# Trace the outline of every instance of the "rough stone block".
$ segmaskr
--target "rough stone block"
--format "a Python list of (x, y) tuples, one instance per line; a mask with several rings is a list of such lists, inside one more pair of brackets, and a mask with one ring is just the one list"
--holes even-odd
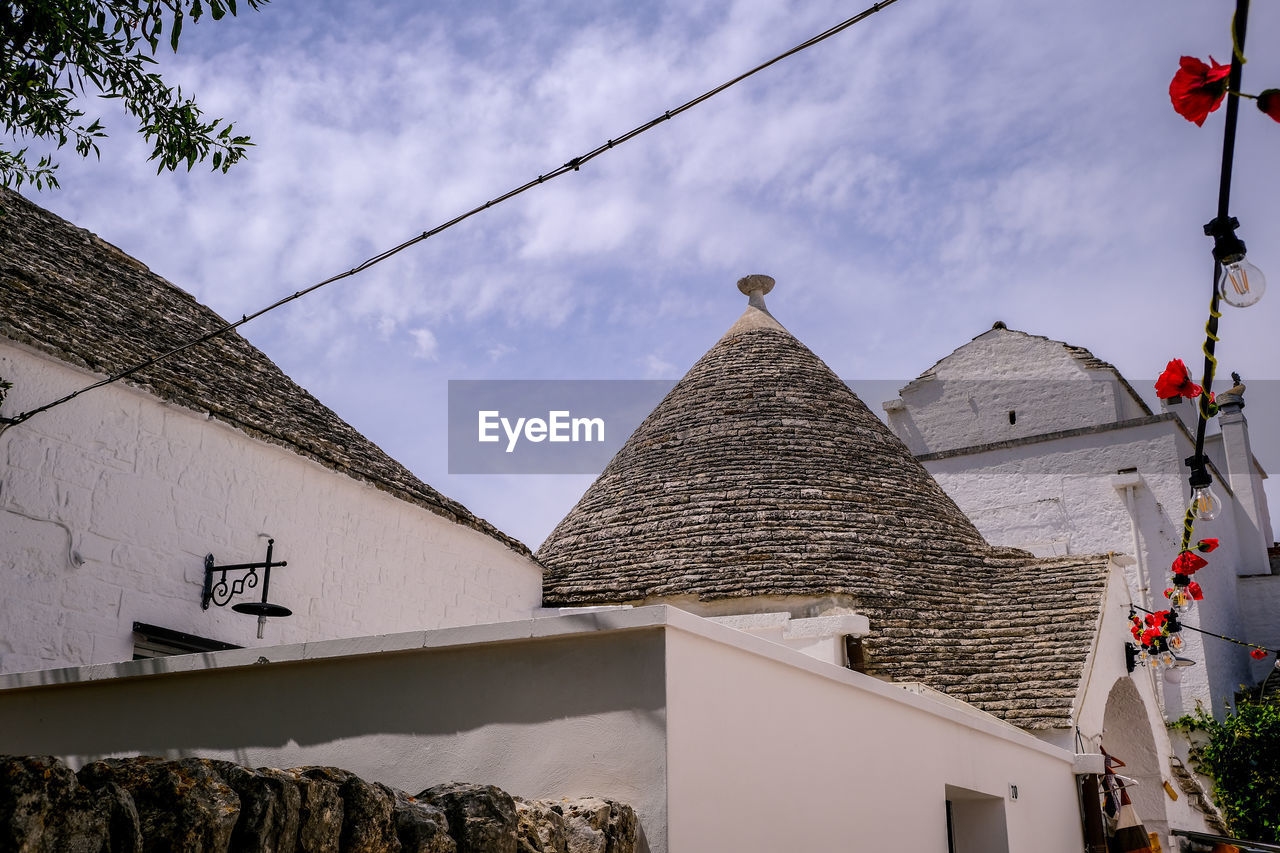
[(400, 845), (392, 819), (394, 796), (387, 788), (370, 783), (346, 771), (331, 767), (307, 767), (298, 769), (302, 776), (335, 785), (342, 802), (342, 815), (340, 845), (341, 853), (399, 853)]
[(297, 779), (283, 771), (267, 768), (252, 770), (230, 762), (212, 761), (211, 766), (236, 793), (240, 800), (240, 815), (233, 831), (231, 841), (233, 850), (249, 853), (296, 853), (301, 817), (302, 798)]
[(518, 853), (567, 853), (567, 831), (564, 819), (555, 804), (539, 801), (531, 801), (515, 798), (518, 823)]
[(136, 808), (142, 835), (142, 852), (147, 853), (167, 853), (171, 851), (220, 851), (228, 849), (240, 810), (240, 801), (233, 789), (224, 782), (208, 760), (194, 758), (169, 761), (157, 758), (136, 758), (132, 759), (108, 759), (89, 764), (78, 773), (81, 783), (91, 790), (99, 790), (113, 782), (128, 792)]
[(493, 786), (451, 782), (426, 789), (417, 795), (417, 799), (424, 799), (443, 810), (447, 817), (452, 836), (457, 844), (458, 853), (517, 853), (517, 839), (518, 823), (513, 799), (505, 792)]
[(634, 853), (637, 834), (637, 824), (634, 811), (630, 806), (610, 800), (593, 798), (560, 801), (557, 805), (564, 816), (567, 833), (567, 853)]
[(137, 853), (142, 845), (137, 816), (128, 797), (118, 786), (108, 785), (97, 791), (90, 791), (81, 786), (70, 769), (52, 756), (14, 757), (0, 757), (0, 849), (37, 853)]
[(429, 803), (410, 796), (402, 791), (392, 791), (395, 802), (392, 818), (401, 847), (402, 853), (456, 853), (457, 845), (450, 834), (448, 820), (444, 812)]

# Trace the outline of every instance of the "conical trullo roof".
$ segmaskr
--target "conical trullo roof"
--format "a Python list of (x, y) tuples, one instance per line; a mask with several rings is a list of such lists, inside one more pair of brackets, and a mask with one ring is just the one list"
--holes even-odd
[(751, 297), (747, 310), (645, 419), (536, 554), (544, 566), (544, 603), (549, 606), (649, 602), (681, 597), (714, 600), (764, 596), (839, 597), (871, 619), (868, 672), (927, 683), (1029, 729), (1065, 726), (1098, 620), (1109, 563), (1105, 556), (1038, 559), (1021, 550), (992, 547), (901, 442), (824, 363), (771, 316), (762, 299), (774, 284), (767, 276), (748, 276), (738, 286)]
[(640, 426), (537, 553), (547, 570), (545, 585), (548, 603), (628, 601), (683, 594), (714, 598), (767, 594), (796, 595), (864, 591), (911, 566), (980, 562), (988, 547), (979, 532), (897, 438), (828, 367), (768, 313), (762, 295), (773, 280), (755, 275), (743, 280), (742, 289), (761, 282), (744, 314), (692, 368)]

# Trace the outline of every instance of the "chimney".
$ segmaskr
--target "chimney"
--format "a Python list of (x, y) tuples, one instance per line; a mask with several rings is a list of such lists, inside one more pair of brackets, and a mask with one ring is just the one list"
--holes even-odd
[(1267, 548), (1272, 542), (1270, 519), (1261, 477), (1252, 455), (1247, 421), (1243, 415), (1245, 386), (1237, 373), (1232, 373), (1233, 387), (1216, 397), (1228, 480), (1240, 511), (1235, 513), (1236, 529), (1241, 560), (1239, 575), (1268, 574), (1270, 570)]

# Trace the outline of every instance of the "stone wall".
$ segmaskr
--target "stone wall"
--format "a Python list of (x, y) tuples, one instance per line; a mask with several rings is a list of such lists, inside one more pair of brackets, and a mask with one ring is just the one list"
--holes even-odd
[(76, 773), (55, 758), (44, 756), (0, 756), (0, 850), (22, 853), (146, 853), (234, 851), (238, 853), (634, 853), (637, 849), (637, 822), (631, 806), (598, 798), (526, 802), (492, 786), (452, 782), (427, 789), (413, 796), (333, 767), (269, 768), (249, 769), (230, 762), (193, 758), (171, 760), (143, 757), (92, 762)]

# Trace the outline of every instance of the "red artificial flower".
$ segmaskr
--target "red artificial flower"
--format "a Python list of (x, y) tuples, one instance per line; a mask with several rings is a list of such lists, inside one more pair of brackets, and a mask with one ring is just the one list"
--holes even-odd
[(1140, 638), (1142, 630), (1140, 626), (1135, 624), (1131, 629), (1131, 632), (1136, 641)]
[(1215, 538), (1201, 540), (1197, 543), (1196, 548), (1197, 550), (1205, 553), (1209, 553), (1215, 550), (1219, 545), (1219, 540)]
[(1167, 598), (1171, 598), (1174, 592), (1174, 588), (1171, 587), (1164, 590), (1164, 596)]
[(1268, 654), (1267, 650), (1260, 648), (1256, 648), (1251, 651), (1251, 657), (1255, 659), (1260, 660), (1264, 659)]
[(1200, 569), (1208, 565), (1207, 561), (1192, 551), (1182, 551), (1172, 563), (1172, 569), (1175, 573), (1187, 575), (1193, 574)]
[(1156, 629), (1152, 628), (1143, 632), (1141, 640), (1142, 644), (1148, 646), (1153, 645), (1155, 641), (1160, 635), (1160, 632)]
[(1181, 359), (1174, 359), (1169, 362), (1165, 370), (1157, 380), (1155, 384), (1155, 389), (1159, 399), (1169, 399), (1177, 397), (1195, 398), (1199, 396), (1202, 390), (1200, 386), (1191, 381), (1190, 373)]
[(1194, 57), (1184, 56), (1180, 58), (1180, 67), (1170, 83), (1169, 92), (1172, 104), (1177, 113), (1201, 127), (1209, 113), (1217, 109), (1226, 95), (1230, 65), (1220, 65), (1210, 56), (1211, 67)]
[(1193, 600), (1199, 601), (1203, 599), (1203, 593), (1199, 584), (1193, 581), (1188, 584), (1187, 589)]
[(1260, 93), (1257, 98), (1256, 102), (1259, 109), (1274, 120), (1280, 123), (1280, 89), (1267, 89)]

